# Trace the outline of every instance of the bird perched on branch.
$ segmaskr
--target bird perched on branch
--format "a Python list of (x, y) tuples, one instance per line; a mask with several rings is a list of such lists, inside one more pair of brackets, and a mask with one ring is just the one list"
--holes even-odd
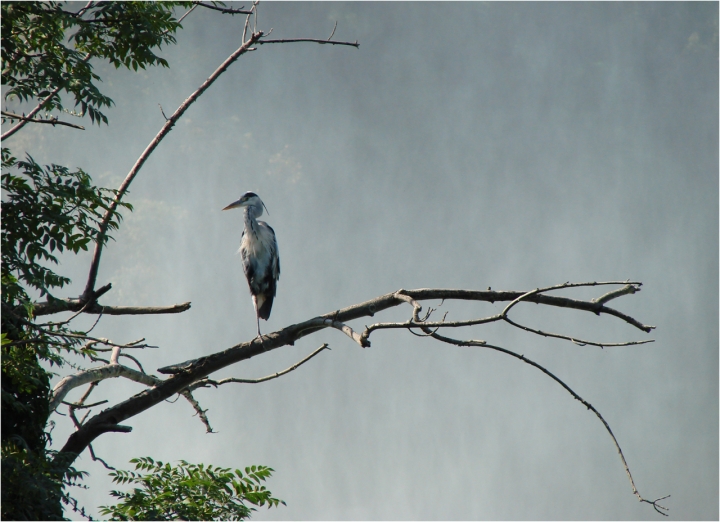
[(277, 243), (274, 231), (266, 222), (257, 220), (263, 213), (263, 208), (267, 209), (261, 199), (254, 192), (246, 192), (241, 198), (221, 210), (227, 210), (237, 208), (244, 208), (244, 225), (239, 252), (242, 258), (243, 269), (246, 277), (256, 313), (258, 338), (261, 336), (259, 324), (259, 318), (267, 320), (270, 315), (280, 273), (279, 255)]

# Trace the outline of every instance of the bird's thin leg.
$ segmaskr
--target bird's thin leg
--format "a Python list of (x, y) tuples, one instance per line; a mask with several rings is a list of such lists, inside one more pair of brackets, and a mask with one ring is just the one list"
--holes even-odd
[(255, 295), (252, 296), (252, 297), (254, 308), (256, 313), (257, 329), (257, 337), (255, 338), (260, 338), (261, 334), (259, 324), (259, 316), (257, 304), (257, 299)]

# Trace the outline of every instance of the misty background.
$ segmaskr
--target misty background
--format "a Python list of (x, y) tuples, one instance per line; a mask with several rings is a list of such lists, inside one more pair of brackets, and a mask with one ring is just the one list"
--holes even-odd
[[(501, 324), (452, 331), (455, 338), (484, 340), (521, 353), (548, 368), (603, 414), (617, 436), (641, 494), (650, 500), (666, 495), (672, 519), (718, 519), (718, 3), (261, 3), (257, 27), (277, 38), (327, 38), (337, 20), (336, 40), (360, 41), (360, 49), (304, 43), (266, 45), (242, 57), (192, 106), (143, 167), (125, 199), (135, 206), (104, 252), (97, 285), (114, 284), (101, 304), (151, 306), (193, 301), (188, 313), (156, 317), (103, 317), (93, 334), (126, 343), (142, 336), (160, 349), (138, 353), (146, 371), (218, 351), (255, 337), (255, 317), (238, 255), (243, 214), (219, 210), (248, 190), (258, 192), (270, 211), (264, 218), (277, 232), (282, 270), (271, 318), (260, 325), (264, 333), (402, 288), (436, 287), (525, 291), (568, 281), (639, 280), (643, 290), (610, 305), (658, 329), (648, 335), (615, 318), (533, 305), (517, 306), (513, 317), (533, 327), (606, 342), (657, 339), (653, 344), (602, 349), (542, 338)], [(165, 402), (127, 421), (132, 434), (105, 433), (93, 445), (96, 453), (117, 468), (130, 469), (129, 458), (141, 456), (231, 467), (264, 464), (277, 470), (266, 486), (288, 506), (257, 512), (254, 519), (661, 519), (660, 515), (634, 497), (612, 441), (598, 419), (543, 373), (503, 354), (479, 348), (458, 348), (398, 331), (377, 331), (364, 351), (338, 331), (325, 331), (213, 375), (255, 378), (285, 369), (325, 342), (332, 348), (284, 377), (261, 384), (231, 384), (194, 393), (218, 434), (208, 434), (187, 401)], [(244, 19), (198, 8), (184, 20), (177, 45), (163, 50), (171, 68), (131, 72), (96, 63), (102, 91), (116, 101), (107, 126), (79, 130), (30, 124), (6, 143), (18, 154), (27, 149), (37, 161), (84, 168), (99, 185), (116, 188), (164, 122), (158, 103), (168, 115), (239, 45)], [(98, 505), (112, 503), (108, 472), (85, 452), (75, 465), (91, 474), (77, 496), (94, 514)], [(115, 404), (144, 388), (123, 378), (103, 382), (90, 398)], [(91, 256), (63, 257), (61, 271), (74, 280), (62, 297), (82, 293)], [(443, 303), (449, 321), (497, 313), (503, 304)], [(410, 306), (351, 323), (357, 329), (379, 320), (407, 320)], [(55, 415), (54, 448), (61, 448), (72, 428), (68, 418)], [(600, 296), (606, 288), (561, 293), (581, 298)], [(77, 319), (77, 327), (91, 325), (95, 316)]]

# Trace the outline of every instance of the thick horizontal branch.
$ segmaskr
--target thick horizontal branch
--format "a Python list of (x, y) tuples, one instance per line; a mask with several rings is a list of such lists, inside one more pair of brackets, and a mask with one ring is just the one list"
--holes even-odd
[(37, 123), (66, 126), (74, 128), (81, 130), (85, 130), (85, 127), (67, 122), (61, 121), (55, 117), (47, 118), (49, 119), (33, 118), (27, 117), (4, 111), (1, 110), (2, 116), (10, 119), (15, 120)]
[[(547, 305), (614, 315), (647, 332), (653, 328), (603, 305), (569, 298), (543, 295), (525, 295), (529, 292), (476, 291), (445, 289), (418, 289), (393, 292), (305, 321), (213, 354), (196, 359), (158, 369), (158, 372), (173, 375), (160, 384), (140, 393), (94, 416), (79, 430), (69, 438), (62, 451), (78, 455), (99, 435), (105, 431), (104, 427), (109, 423), (119, 423), (144, 411), (188, 387), (218, 370), (283, 346), (292, 345), (299, 339), (319, 330), (329, 327), (333, 323), (344, 323), (362, 317), (372, 316), (386, 309), (405, 303), (408, 299), (417, 301), (432, 299), (455, 299), (494, 302), (510, 302), (525, 296), (524, 301)], [(604, 284), (629, 284), (622, 282), (567, 284), (562, 287), (593, 286)]]
[(82, 311), (84, 313), (92, 314), (115, 315), (134, 315), (167, 314), (180, 313), (191, 309), (191, 302), (180, 303), (168, 306), (147, 307), (129, 306), (106, 306), (95, 303), (86, 307), (84, 303), (78, 299), (54, 299), (49, 302), (34, 303), (34, 315), (39, 316), (52, 314), (69, 311), (74, 312)]

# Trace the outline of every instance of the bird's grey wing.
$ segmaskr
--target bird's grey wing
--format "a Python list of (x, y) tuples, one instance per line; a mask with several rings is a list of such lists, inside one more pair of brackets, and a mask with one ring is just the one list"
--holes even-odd
[(272, 253), (273, 264), (271, 268), (272, 272), (272, 276), (275, 281), (279, 280), (280, 273), (280, 269), (279, 250), (274, 230), (271, 226), (265, 223), (272, 235), (271, 251)]
[(250, 253), (245, 246), (244, 241), (245, 235), (246, 233), (244, 229), (241, 236), (241, 245), (239, 251), (241, 255), (243, 268), (246, 278), (250, 285), (255, 276), (255, 266), (252, 262), (250, 258)]
[(264, 231), (266, 236), (270, 239), (267, 243), (270, 264), (260, 277), (262, 279), (261, 284), (264, 288), (263, 296), (264, 300), (258, 311), (259, 317), (266, 320), (269, 318), (277, 288), (277, 281), (279, 277), (279, 253), (275, 234), (273, 229), (266, 222), (257, 222)]

